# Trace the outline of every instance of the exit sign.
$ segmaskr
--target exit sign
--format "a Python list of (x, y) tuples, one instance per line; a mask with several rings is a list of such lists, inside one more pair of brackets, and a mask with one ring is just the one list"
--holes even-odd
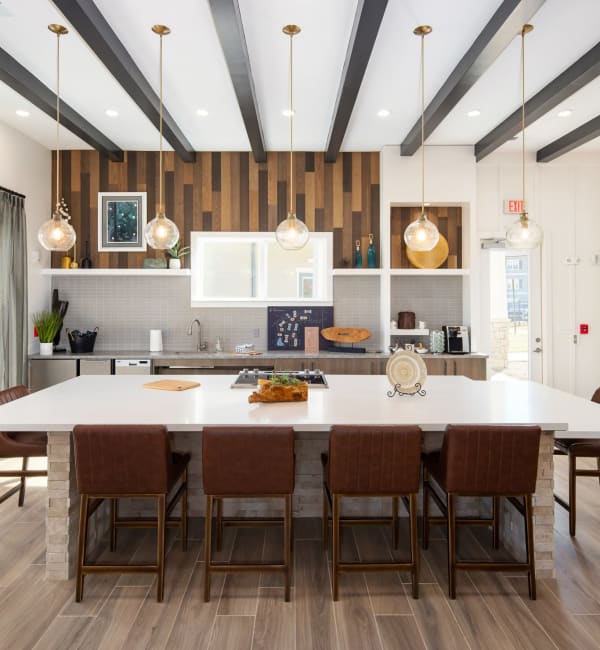
[(503, 210), (505, 214), (519, 214), (523, 212), (523, 201), (520, 199), (509, 199), (504, 201), (503, 206)]

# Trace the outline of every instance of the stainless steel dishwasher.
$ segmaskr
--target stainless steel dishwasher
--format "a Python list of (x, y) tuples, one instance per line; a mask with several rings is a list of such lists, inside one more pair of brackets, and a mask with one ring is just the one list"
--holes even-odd
[(117, 359), (115, 362), (115, 375), (151, 375), (151, 361), (148, 359)]

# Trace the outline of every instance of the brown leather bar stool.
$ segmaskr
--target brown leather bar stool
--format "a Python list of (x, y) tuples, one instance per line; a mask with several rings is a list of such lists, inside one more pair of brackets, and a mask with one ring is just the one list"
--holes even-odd
[[(78, 545), (78, 561), (76, 591), (76, 602), (82, 600), (84, 576), (90, 574), (123, 573), (153, 573), (157, 575), (157, 601), (161, 603), (164, 597), (165, 536), (166, 526), (179, 527), (183, 551), (187, 546), (187, 468), (190, 458), (189, 454), (172, 452), (166, 427), (159, 425), (78, 425), (73, 430), (77, 483), (81, 497)], [(111, 499), (111, 551), (115, 548), (117, 527), (137, 528), (150, 527), (157, 529), (157, 563), (137, 565), (91, 564), (86, 562), (88, 520), (104, 499)], [(157, 519), (119, 519), (117, 511), (118, 498), (152, 498), (157, 500)], [(169, 518), (170, 513), (178, 501), (182, 501), (180, 517)], [(179, 488), (173, 490), (179, 481)], [(174, 491), (172, 498), (166, 498)]]
[[(393, 571), (410, 570), (412, 575), (412, 596), (418, 599), (417, 498), (421, 458), (421, 429), (416, 426), (333, 426), (330, 433), (328, 454), (322, 454), (323, 470), (323, 535), (325, 546), (327, 542), (329, 507), (332, 512), (332, 594), (334, 602), (338, 600), (338, 583), (339, 573), (345, 571)], [(409, 562), (340, 562), (340, 525), (346, 525), (392, 523), (393, 541), (397, 547), (398, 499), (402, 497), (409, 513), (411, 558)], [(340, 517), (341, 501), (343, 497), (392, 497), (392, 519)]]
[[(0, 496), (0, 503), (19, 491), (18, 506), (23, 507), (26, 485), (26, 478), (31, 477), (47, 476), (47, 470), (28, 470), (28, 459), (34, 457), (47, 457), (47, 436), (45, 432), (0, 432), (0, 458), (22, 458), (22, 470), (0, 470), (0, 477), (20, 478), (20, 482)], [(0, 406), (29, 394), (28, 389), (22, 385), (18, 385), (0, 391)]]
[[(534, 426), (468, 426), (448, 425), (441, 451), (424, 455), (423, 536), (423, 549), (428, 547), (430, 523), (446, 523), (448, 531), (448, 567), (449, 595), (451, 599), (456, 598), (456, 570), (475, 570), (526, 571), (528, 575), (529, 595), (533, 601), (536, 597), (532, 504), (532, 495), (535, 491), (541, 430)], [(456, 524), (487, 525), (492, 526), (494, 547), (499, 547), (499, 506), (501, 497), (507, 497), (509, 501), (525, 518), (526, 562), (456, 561)], [(457, 518), (456, 513), (456, 500), (457, 496), (493, 496), (493, 515), (491, 519), (477, 518)], [(429, 517), (429, 494), (442, 512), (444, 517)], [(440, 498), (429, 479), (430, 475), (446, 494), (446, 503)]]
[[(569, 531), (571, 536), (575, 536), (576, 532), (576, 478), (579, 476), (596, 477), (600, 480), (600, 439), (559, 439), (554, 440), (554, 455), (567, 455), (569, 459), (569, 489), (568, 502), (555, 494), (554, 498), (556, 502), (568, 511), (569, 515)], [(577, 457), (596, 458), (597, 466), (597, 470), (589, 469), (577, 469)], [(591, 401), (600, 404), (600, 387), (594, 393)]]
[[(204, 553), (204, 602), (210, 601), (211, 574), (218, 571), (228, 573), (254, 571), (274, 571), (283, 572), (285, 577), (285, 600), (290, 601), (291, 556), (292, 496), (294, 489), (295, 468), (294, 453), (294, 433), (292, 427), (205, 427), (203, 431), (202, 448), (203, 482), (206, 501)], [(218, 519), (217, 529), (224, 523), (235, 525), (273, 525), (273, 520), (222, 519), (221, 503), (224, 498), (266, 498), (281, 498), (285, 501), (283, 522), (284, 534), (283, 562), (277, 564), (213, 562), (211, 551), (213, 508), (217, 500)]]

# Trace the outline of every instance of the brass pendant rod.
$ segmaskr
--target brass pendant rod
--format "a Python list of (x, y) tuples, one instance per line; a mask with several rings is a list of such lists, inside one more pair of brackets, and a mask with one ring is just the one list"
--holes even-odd
[(424, 58), (425, 54), (424, 41), (426, 32), (422, 30), (421, 35), (421, 178), (422, 182), (421, 211), (421, 217), (423, 217), (425, 212), (424, 210), (425, 204), (425, 171), (424, 124), (425, 99), (424, 86)]
[(293, 33), (290, 33), (289, 74), (290, 84), (289, 84), (290, 128), (290, 192), (289, 203), (290, 207), (289, 209), (290, 213), (293, 213), (294, 181), (293, 156), (293, 122), (294, 118), (293, 105)]
[(521, 75), (522, 105), (521, 109), (522, 143), (522, 216), (525, 217), (527, 213), (525, 202), (525, 140), (525, 36), (527, 32), (524, 25), (521, 34), (522, 38), (521, 43)]
[(60, 39), (61, 33), (56, 31), (57, 41), (56, 74), (56, 145), (56, 210), (57, 214), (60, 214), (59, 208), (60, 206), (59, 183), (60, 175)]
[(160, 57), (159, 68), (159, 131), (160, 135), (159, 150), (159, 214), (163, 214), (165, 211), (163, 200), (163, 33), (159, 34), (160, 38), (159, 59)]

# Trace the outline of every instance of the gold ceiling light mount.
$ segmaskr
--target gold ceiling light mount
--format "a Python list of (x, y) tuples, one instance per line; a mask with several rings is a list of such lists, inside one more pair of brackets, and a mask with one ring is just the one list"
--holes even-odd
[(522, 211), (518, 219), (511, 225), (507, 231), (506, 236), (507, 245), (511, 248), (522, 249), (533, 249), (541, 244), (543, 237), (543, 233), (541, 227), (534, 221), (529, 218), (525, 200), (526, 192), (526, 172), (525, 147), (525, 36), (535, 28), (530, 24), (524, 24), (521, 30), (521, 89), (522, 93), (521, 102), (521, 129), (522, 151)]
[(414, 28), (413, 33), (421, 38), (421, 61), (420, 70), (421, 92), (421, 215), (407, 227), (404, 233), (404, 240), (408, 249), (421, 252), (433, 250), (439, 241), (439, 232), (436, 226), (430, 221), (425, 213), (425, 122), (424, 118), (425, 110), (424, 76), (425, 68), (425, 36), (432, 32), (432, 27), (428, 25), (422, 25)]
[(289, 162), (290, 174), (289, 207), (287, 218), (278, 225), (275, 234), (277, 241), (282, 248), (286, 250), (298, 250), (304, 247), (308, 241), (309, 237), (309, 232), (307, 227), (301, 220), (297, 218), (294, 208), (294, 175), (293, 152), (293, 122), (294, 118), (293, 101), (293, 37), (297, 35), (301, 32), (301, 28), (293, 24), (283, 26), (282, 31), (290, 38), (289, 45), (289, 100), (290, 142)]
[(159, 62), (159, 146), (159, 202), (156, 216), (145, 227), (144, 236), (149, 246), (155, 249), (162, 250), (172, 248), (179, 241), (179, 231), (175, 223), (165, 215), (164, 192), (163, 163), (163, 37), (171, 33), (170, 27), (158, 24), (152, 26), (152, 31), (160, 37)]
[(68, 251), (73, 247), (76, 241), (76, 235), (75, 231), (69, 222), (71, 218), (64, 198), (60, 197), (60, 37), (68, 34), (67, 28), (59, 24), (49, 24), (48, 29), (57, 36), (56, 61), (56, 191), (56, 201), (52, 217), (42, 224), (38, 232), (38, 240), (45, 249), (51, 251)]

